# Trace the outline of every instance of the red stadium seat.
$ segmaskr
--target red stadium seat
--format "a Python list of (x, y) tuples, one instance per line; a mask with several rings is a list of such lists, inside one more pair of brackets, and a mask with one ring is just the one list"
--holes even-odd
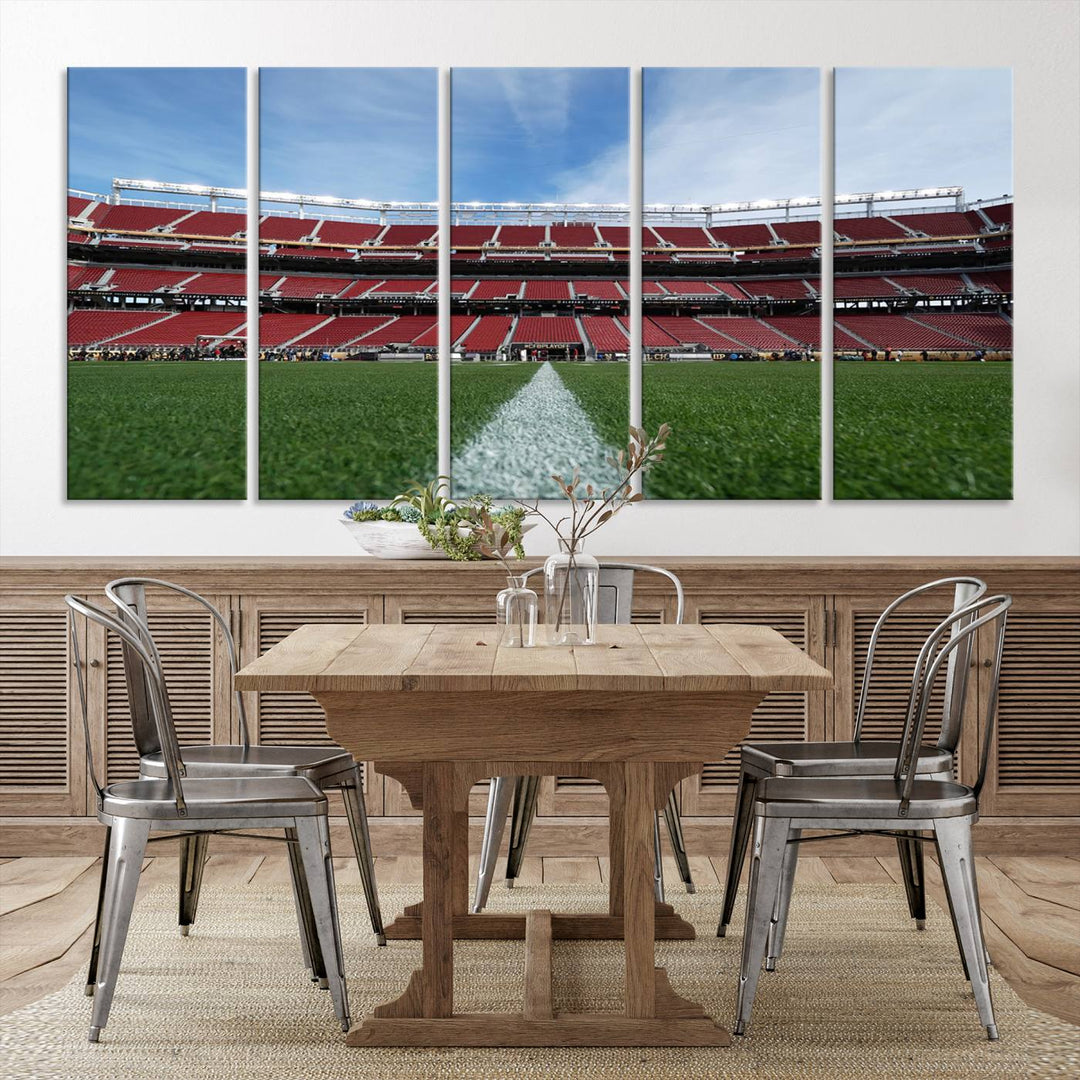
[(504, 342), (513, 322), (512, 316), (482, 316), (464, 338), (457, 343), (458, 348), (468, 352), (483, 353), (494, 353)]

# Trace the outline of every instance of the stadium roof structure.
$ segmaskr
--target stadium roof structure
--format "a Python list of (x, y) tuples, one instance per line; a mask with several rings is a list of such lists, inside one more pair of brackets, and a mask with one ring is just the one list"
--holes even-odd
[[(568, 221), (629, 217), (631, 207), (628, 203), (453, 201), (450, 210), (456, 222), (513, 218), (560, 217)], [(295, 205), (302, 218), (306, 206), (377, 214), (384, 223), (387, 215), (430, 215), (435, 219), (439, 210), (438, 202), (409, 202), (342, 197), (299, 192), (263, 191), (258, 193), (260, 204)], [(823, 206), (826, 200), (820, 195), (747, 201), (689, 204), (648, 203), (642, 209), (649, 218), (664, 217), (683, 219), (689, 216), (701, 216), (710, 225), (714, 216), (782, 211), (787, 218), (791, 213)], [(958, 211), (964, 207), (964, 189), (958, 185), (910, 189), (836, 194), (833, 201), (836, 207), (865, 206), (869, 215), (875, 204), (899, 202), (953, 200)], [(218, 199), (246, 200), (249, 194), (246, 189), (189, 184), (130, 178), (113, 178), (112, 189), (114, 199), (119, 200), (123, 191), (186, 195), (209, 198), (213, 210)]]

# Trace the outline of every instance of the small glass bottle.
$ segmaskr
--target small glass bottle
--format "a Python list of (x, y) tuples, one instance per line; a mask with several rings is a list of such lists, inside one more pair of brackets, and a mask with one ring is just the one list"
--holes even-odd
[(599, 576), (599, 565), (596, 559), (582, 551), (579, 543), (574, 549), (568, 541), (560, 540), (560, 552), (547, 557), (544, 567), (545, 597), (545, 616), (549, 645), (590, 645), (596, 642)]
[(496, 598), (497, 622), (503, 629), (501, 644), (509, 648), (528, 648), (534, 646), (538, 609), (538, 598), (536, 593), (525, 585), (525, 577), (512, 577), (507, 587), (498, 593)]

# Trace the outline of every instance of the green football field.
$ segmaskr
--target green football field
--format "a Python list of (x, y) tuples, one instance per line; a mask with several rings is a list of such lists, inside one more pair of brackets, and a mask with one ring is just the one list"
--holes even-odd
[(266, 499), (386, 499), (400, 493), (412, 481), (426, 482), (435, 476), (437, 465), (437, 365), (429, 362), (343, 363), (263, 363), (259, 365), (260, 437), (260, 497)]
[(877, 363), (839, 362), (834, 365), (834, 497), (838, 499), (1010, 499), (1012, 490), (1012, 363), (1003, 362)]
[(246, 372), (242, 362), (156, 363), (85, 362), (68, 364), (68, 498), (73, 499), (243, 499), (245, 495), (245, 422)]
[[(456, 453), (489, 421), (499, 406), (513, 396), (537, 374), (538, 364), (531, 362), (469, 362), (453, 364), (451, 379), (451, 404), (452, 448)], [(613, 447), (625, 445), (628, 435), (628, 369), (625, 363), (586, 364), (570, 361), (556, 361), (550, 363), (565, 384), (575, 395), (605, 443)]]
[(816, 363), (663, 362), (646, 364), (643, 376), (643, 424), (650, 433), (666, 422), (673, 428), (664, 460), (645, 480), (646, 497), (673, 499), (815, 499), (820, 497), (820, 368)]
[[(242, 499), (245, 494), (245, 369), (242, 363), (83, 363), (68, 365), (68, 494), (71, 499)], [(1012, 369), (1009, 363), (861, 364), (834, 364), (834, 494), (837, 499), (1005, 499), (1011, 496)], [(432, 363), (260, 364), (260, 496), (271, 499), (390, 498), (413, 480), (429, 480), (436, 472), (437, 369)], [(643, 410), (647, 431), (666, 421), (673, 428), (665, 460), (646, 481), (648, 496), (669, 499), (813, 499), (819, 497), (820, 367), (812, 363), (646, 363)], [(535, 364), (454, 364), (452, 375), (452, 443), (456, 454), (538, 371)], [(628, 374), (627, 365), (566, 363), (552, 365), (590, 418), (604, 443), (618, 448), (626, 439)]]

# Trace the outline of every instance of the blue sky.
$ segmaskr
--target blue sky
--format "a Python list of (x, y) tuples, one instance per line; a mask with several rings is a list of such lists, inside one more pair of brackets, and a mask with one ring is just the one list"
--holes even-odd
[(437, 72), (435, 68), (265, 68), (260, 70), (260, 189), (378, 200), (437, 201)]
[(629, 73), (626, 68), (455, 68), (452, 72), (452, 196), (455, 201), (535, 201), (628, 202), (629, 195), (628, 136)]
[(643, 75), (644, 202), (649, 203), (717, 203), (813, 195), (820, 191), (819, 74), (815, 68), (646, 68)]
[(68, 72), (68, 167), (69, 187), (108, 194), (114, 176), (246, 188), (246, 72), (241, 68), (70, 68)]
[(1010, 69), (944, 68), (843, 68), (836, 71), (836, 191), (840, 193), (936, 186), (963, 185), (968, 200), (1012, 194), (1012, 90)]

